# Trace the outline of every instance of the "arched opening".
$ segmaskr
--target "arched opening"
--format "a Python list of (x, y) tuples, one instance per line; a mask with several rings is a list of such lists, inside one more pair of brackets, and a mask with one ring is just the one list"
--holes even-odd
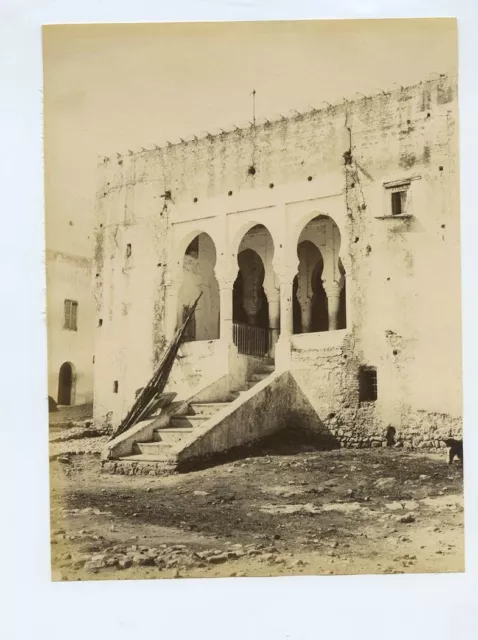
[(58, 391), (58, 405), (70, 405), (74, 404), (74, 394), (75, 376), (73, 367), (71, 363), (65, 361), (60, 368), (59, 374)]
[(319, 215), (308, 222), (299, 236), (297, 250), (299, 261), (298, 272), (293, 283), (293, 333), (301, 333), (320, 332), (346, 328), (346, 299), (345, 286), (346, 280), (344, 267), (339, 257), (340, 245), (340, 232), (335, 222), (330, 217)]
[(183, 321), (190, 307), (202, 291), (202, 296), (194, 314), (189, 323), (183, 338), (185, 342), (219, 339), (219, 317), (220, 307), (219, 288), (214, 271), (216, 260), (216, 251), (214, 243), (209, 235), (205, 233), (199, 233), (190, 243), (186, 249), (183, 261), (183, 282), (179, 294), (179, 322)]
[(238, 274), (234, 284), (233, 293), (233, 338), (239, 352), (247, 355), (264, 356), (272, 354), (275, 337), (275, 333), (279, 333), (279, 315), (278, 311), (279, 299), (279, 291), (275, 281), (272, 267), (273, 243), (270, 233), (263, 225), (255, 225), (244, 236), (239, 246), (238, 253)]

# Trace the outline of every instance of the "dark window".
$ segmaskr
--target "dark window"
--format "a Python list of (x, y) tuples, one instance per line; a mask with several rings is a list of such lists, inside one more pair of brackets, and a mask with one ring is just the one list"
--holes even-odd
[(359, 398), (360, 402), (372, 402), (377, 400), (377, 372), (375, 368), (369, 367), (364, 367), (360, 369), (359, 376)]
[(119, 389), (119, 385), (118, 381), (114, 381), (113, 388), (113, 393), (117, 394)]
[(77, 322), (78, 302), (71, 300), (64, 300), (64, 329), (72, 331), (77, 331)]
[(392, 215), (400, 215), (405, 213), (406, 197), (406, 191), (405, 190), (399, 191), (392, 192), (391, 197), (392, 211)]
[(130, 257), (131, 255), (131, 245), (129, 242), (126, 246), (126, 257)]

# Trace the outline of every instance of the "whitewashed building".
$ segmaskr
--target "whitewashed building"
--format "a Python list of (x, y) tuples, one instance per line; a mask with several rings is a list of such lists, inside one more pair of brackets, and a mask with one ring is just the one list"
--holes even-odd
[(128, 155), (117, 154), (102, 160), (97, 213), (95, 273), (97, 306), (95, 361), (95, 420), (116, 426), (151, 375), (159, 355), (199, 292), (203, 294), (168, 385), (178, 396), (171, 408), (113, 443), (108, 455), (137, 470), (168, 460), (181, 461), (233, 448), (293, 424), (316, 430), (346, 446), (439, 446), (442, 435), (461, 432), (461, 332), (457, 91), (455, 78), (442, 78), (291, 117)]
[(48, 395), (60, 405), (77, 405), (93, 403), (93, 371), (95, 324), (95, 304), (92, 271), (92, 260), (85, 257), (52, 250), (46, 251), (47, 297), (48, 374)]

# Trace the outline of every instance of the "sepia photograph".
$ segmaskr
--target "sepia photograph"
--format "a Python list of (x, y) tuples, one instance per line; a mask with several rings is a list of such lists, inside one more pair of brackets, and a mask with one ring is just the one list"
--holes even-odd
[(42, 29), (48, 416), (52, 581), (66, 581), (444, 573), (464, 573), (463, 434), (458, 45), (457, 20), (449, 18), (46, 25)]

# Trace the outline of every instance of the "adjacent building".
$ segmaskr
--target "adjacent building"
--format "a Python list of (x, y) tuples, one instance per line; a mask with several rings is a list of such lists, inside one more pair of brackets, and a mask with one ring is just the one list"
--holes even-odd
[(95, 307), (92, 267), (92, 260), (86, 257), (50, 250), (46, 251), (47, 291), (48, 387), (48, 395), (60, 405), (79, 405), (93, 402), (93, 378)]

